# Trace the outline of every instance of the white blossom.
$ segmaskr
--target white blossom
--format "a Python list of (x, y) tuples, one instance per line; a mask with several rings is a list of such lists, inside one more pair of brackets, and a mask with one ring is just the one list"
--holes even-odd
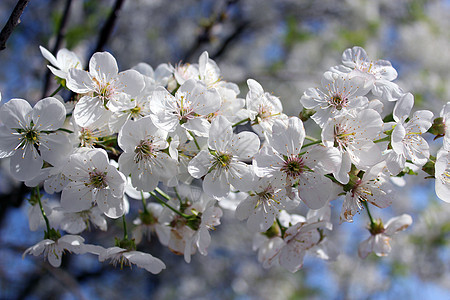
[(412, 224), (412, 220), (411, 216), (407, 214), (403, 214), (403, 215), (392, 218), (387, 222), (385, 226), (381, 222), (373, 227), (368, 227), (371, 234), (371, 236), (367, 239), (359, 244), (358, 253), (361, 258), (366, 258), (370, 252), (374, 252), (378, 256), (385, 256), (389, 254), (391, 250), (390, 241), (393, 235), (398, 232), (404, 230)]
[(47, 259), (53, 267), (59, 267), (61, 264), (62, 255), (64, 254), (65, 250), (78, 254), (83, 252), (84, 240), (83, 238), (77, 235), (64, 235), (55, 241), (50, 239), (45, 239), (39, 242), (33, 246), (25, 250), (23, 257), (27, 254), (38, 256), (43, 254), (45, 259)]
[(101, 149), (92, 149), (72, 154), (68, 163), (63, 171), (64, 176), (68, 179), (68, 184), (64, 187), (61, 197), (61, 205), (67, 212), (78, 212), (90, 209), (93, 203), (97, 204), (101, 211), (110, 218), (117, 218), (123, 215), (125, 211), (125, 204), (123, 199), (125, 182), (126, 182), (125, 176), (109, 163), (107, 155), (105, 151)]
[(209, 133), (208, 144), (210, 150), (202, 150), (190, 161), (188, 169), (190, 174), (197, 179), (205, 176), (203, 183), (203, 188), (206, 193), (216, 197), (222, 197), (227, 195), (230, 191), (230, 184), (241, 191), (245, 191), (249, 189), (253, 178), (253, 169), (241, 160), (250, 160), (258, 150), (260, 144), (258, 136), (250, 132), (242, 132), (238, 134), (234, 134), (232, 130), (231, 123), (222, 116), (218, 116), (212, 123)]
[(116, 267), (118, 263), (123, 268), (123, 265), (131, 267), (132, 264), (144, 269), (153, 274), (157, 274), (167, 267), (165, 265), (160, 259), (154, 257), (150, 254), (138, 251), (129, 250), (118, 247), (110, 247), (99, 253), (99, 261), (102, 262), (108, 260)]
[(109, 52), (97, 52), (91, 58), (89, 64), (89, 72), (77, 69), (70, 69), (67, 79), (67, 87), (74, 92), (85, 95), (77, 102), (74, 111), (74, 117), (77, 124), (83, 127), (90, 125), (102, 117), (108, 111), (115, 112), (134, 108), (136, 105), (133, 99), (141, 92), (144, 87), (144, 81), (142, 75), (134, 70), (129, 70), (119, 73), (117, 63), (114, 57)]
[(45, 161), (53, 165), (57, 165), (66, 153), (67, 149), (70, 145), (69, 140), (65, 133), (56, 131), (63, 126), (66, 112), (62, 103), (54, 98), (50, 97), (39, 100), (33, 108), (26, 100), (20, 99), (13, 99), (4, 104), (0, 109), (0, 117), (4, 126), (0, 127), (0, 158), (11, 157), (10, 162), (10, 166), (11, 172), (15, 179), (23, 181), (32, 179), (38, 175)]

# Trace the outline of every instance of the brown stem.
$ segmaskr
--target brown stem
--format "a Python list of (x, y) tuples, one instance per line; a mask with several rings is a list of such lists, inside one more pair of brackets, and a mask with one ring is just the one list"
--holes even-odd
[(16, 5), (9, 18), (7, 22), (0, 33), (0, 51), (6, 49), (6, 43), (8, 39), (14, 30), (16, 26), (20, 23), (20, 18), (23, 13), (24, 10), (28, 4), (29, 0), (19, 0)]
[[(65, 36), (69, 13), (70, 11), (72, 0), (67, 0), (64, 8), (63, 15), (59, 23), (56, 40), (51, 53), (56, 57), (56, 53), (60, 48), (61, 43)], [(46, 97), (47, 95), (50, 83), (51, 71), (47, 68), (46, 74), (45, 75), (43, 89), (42, 98)]]
[(102, 51), (104, 47), (108, 41), (114, 28), (119, 12), (125, 0), (116, 0), (116, 1), (113, 8), (101, 30), (100, 33), (97, 43), (96, 47), (92, 54), (96, 52)]

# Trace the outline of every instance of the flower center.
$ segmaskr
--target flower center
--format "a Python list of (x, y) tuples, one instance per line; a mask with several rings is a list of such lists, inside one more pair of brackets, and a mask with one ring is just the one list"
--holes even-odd
[(90, 147), (94, 145), (98, 140), (98, 138), (94, 136), (93, 132), (89, 129), (87, 128), (83, 128), (80, 130), (80, 134), (79, 138), (81, 147)]
[(263, 206), (264, 212), (268, 213), (267, 212), (267, 208), (272, 206), (275, 204), (280, 204), (280, 202), (274, 199), (274, 189), (270, 186), (263, 191), (259, 193), (257, 193), (258, 198), (255, 209), (261, 205)]
[(289, 157), (285, 162), (284, 166), (280, 169), (284, 172), (290, 177), (296, 177), (303, 173), (308, 168), (304, 165), (303, 158), (301, 157)]
[(445, 184), (448, 185), (450, 185), (450, 169), (447, 168), (440, 176), (441, 181)]
[(123, 256), (123, 252), (115, 254), (111, 259), (111, 262), (110, 262), (115, 268), (119, 264), (121, 269), (123, 269), (123, 265), (128, 266), (131, 268), (131, 263), (127, 258)]
[(134, 151), (135, 153), (135, 157), (134, 159), (136, 163), (140, 162), (140, 161), (145, 159), (145, 160), (151, 157), (156, 157), (156, 155), (152, 144), (152, 140), (151, 139), (147, 139), (145, 140), (141, 140), (139, 144), (136, 147)]
[(339, 124), (335, 124), (335, 142), (334, 146), (342, 149), (343, 147), (347, 147), (352, 141), (355, 134), (355, 132), (347, 132), (344, 127)]
[(20, 147), (24, 147), (34, 145), (38, 146), (40, 144), (39, 141), (40, 132), (35, 129), (34, 130), (34, 125), (32, 121), (30, 125), (30, 126), (24, 129), (16, 129), (19, 134), (21, 135), (20, 142), (16, 149)]
[(184, 124), (185, 123), (189, 120), (195, 117), (195, 113), (191, 107), (191, 102), (186, 99), (185, 95), (181, 95), (179, 98), (179, 102), (177, 103), (178, 107), (178, 116), (180, 124)]
[(93, 170), (95, 171), (89, 172), (89, 177), (90, 181), (87, 185), (93, 186), (95, 188), (99, 189), (103, 189), (107, 187), (106, 178), (107, 173), (105, 172), (101, 172), (95, 169)]
[(216, 163), (214, 163), (220, 167), (218, 168), (223, 168), (228, 169), (232, 159), (232, 155), (227, 153), (218, 153), (216, 156)]
[(335, 107), (335, 109), (340, 110), (345, 107), (346, 107), (348, 103), (348, 99), (338, 94), (334, 94), (336, 95), (331, 96), (328, 101), (331, 106)]
[(96, 88), (94, 92), (94, 97), (98, 98), (102, 101), (105, 108), (108, 109), (106, 105), (109, 101), (112, 95), (114, 94), (115, 90), (113, 86), (109, 83), (104, 83), (99, 81), (95, 78), (93, 79), (96, 84)]
[(135, 118), (143, 116), (141, 114), (141, 112), (142, 108), (138, 105), (137, 106), (131, 109), (130, 110), (130, 115)]
[(271, 109), (264, 105), (260, 105), (258, 111), (258, 115), (256, 116), (262, 119), (265, 119), (270, 117), (271, 115)]

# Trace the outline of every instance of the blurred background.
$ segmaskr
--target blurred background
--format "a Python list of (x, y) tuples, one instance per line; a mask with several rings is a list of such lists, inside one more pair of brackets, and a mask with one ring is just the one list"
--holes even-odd
[[(363, 46), (372, 60), (381, 58), (391, 61), (399, 75), (396, 82), (405, 90), (415, 94), (416, 109), (431, 109), (436, 116), (450, 97), (450, 0), (321, 0), (181, 0), (175, 1), (153, 0), (35, 0), (30, 2), (4, 50), (0, 52), (0, 90), (3, 102), (13, 98), (23, 98), (34, 103), (56, 89), (57, 85), (46, 69), (47, 61), (40, 55), (39, 44), (52, 51), (65, 47), (77, 53), (86, 65), (91, 54), (99, 49), (111, 52), (117, 59), (120, 70), (128, 69), (140, 62), (146, 62), (155, 68), (160, 63), (198, 62), (199, 55), (206, 49), (219, 66), (224, 80), (238, 83), (243, 98), (247, 93), (246, 78), (255, 78), (268, 91), (281, 98), (286, 115), (297, 116), (302, 109), (299, 100), (305, 89), (319, 85), (322, 74), (330, 67), (340, 63), (342, 52), (348, 47)], [(195, 255), (190, 265), (161, 245), (155, 237), (140, 248), (163, 260), (168, 267), (160, 275), (153, 275), (139, 268), (116, 269), (91, 255), (64, 255), (62, 268), (55, 269), (40, 257), (22, 257), (23, 251), (43, 238), (43, 231), (31, 232), (27, 221), (29, 189), (8, 177), (7, 164), (1, 161), (0, 189), (0, 299), (376, 299), (448, 299), (450, 294), (450, 206), (436, 198), (433, 180), (424, 180), (424, 172), (406, 179), (407, 189), (402, 189), (397, 200), (390, 208), (383, 210), (371, 209), (375, 218), (382, 217), (385, 222), (391, 217), (404, 213), (412, 214), (414, 221), (412, 227), (394, 237), (391, 255), (382, 259), (372, 254), (365, 260), (358, 259), (357, 245), (369, 236), (366, 214), (357, 215), (353, 224), (338, 224), (342, 199), (333, 201), (334, 230), (331, 237), (341, 253), (336, 262), (325, 262), (310, 255), (306, 257), (303, 269), (294, 274), (278, 267), (265, 271), (257, 261), (256, 253), (252, 251), (252, 236), (247, 230), (244, 222), (238, 222), (231, 212), (225, 210), (221, 225), (213, 232), (208, 256)], [(110, 220), (108, 233), (92, 231), (85, 235), (87, 242), (95, 241), (111, 247), (113, 236), (121, 236), (121, 225)], [(0, 27), (5, 24), (17, 0), (1, 0), (0, 5)], [(442, 142), (429, 140), (434, 155)], [(304, 127), (314, 131), (314, 126), (307, 120)]]

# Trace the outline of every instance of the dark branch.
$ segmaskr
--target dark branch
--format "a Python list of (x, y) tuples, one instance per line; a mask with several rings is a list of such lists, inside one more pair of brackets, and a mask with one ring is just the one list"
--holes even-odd
[(28, 4), (29, 0), (19, 0), (9, 18), (7, 22), (0, 33), (0, 51), (6, 49), (6, 43), (8, 39), (17, 25), (20, 23), (20, 18), (23, 13), (24, 10)]
[(225, 53), (226, 49), (241, 36), (241, 34), (245, 31), (249, 24), (249, 22), (247, 21), (242, 21), (241, 23), (237, 25), (233, 33), (226, 38), (223, 42), (219, 49), (217, 50), (215, 54), (210, 57), (215, 60), (216, 60)]
[(228, 0), (222, 10), (216, 13), (214, 18), (213, 16), (208, 22), (208, 23), (202, 26), (201, 31), (197, 36), (196, 40), (189, 50), (185, 54), (182, 61), (186, 62), (190, 60), (191, 58), (203, 44), (211, 42), (211, 33), (214, 26), (224, 22), (228, 17), (227, 12), (232, 5), (236, 5), (239, 0)]
[[(60, 47), (62, 41), (65, 36), (68, 19), (69, 14), (72, 1), (73, 0), (67, 0), (64, 9), (63, 15), (60, 21), (57, 32), (57, 37), (51, 53), (55, 56)], [(51, 71), (47, 68), (44, 81), (42, 97), (43, 98), (47, 96), (50, 80), (51, 75)]]
[(101, 30), (100, 33), (97, 43), (96, 47), (92, 54), (96, 52), (102, 51), (104, 47), (108, 41), (114, 28), (119, 12), (124, 2), (124, 0), (116, 0), (116, 1), (113, 8)]

